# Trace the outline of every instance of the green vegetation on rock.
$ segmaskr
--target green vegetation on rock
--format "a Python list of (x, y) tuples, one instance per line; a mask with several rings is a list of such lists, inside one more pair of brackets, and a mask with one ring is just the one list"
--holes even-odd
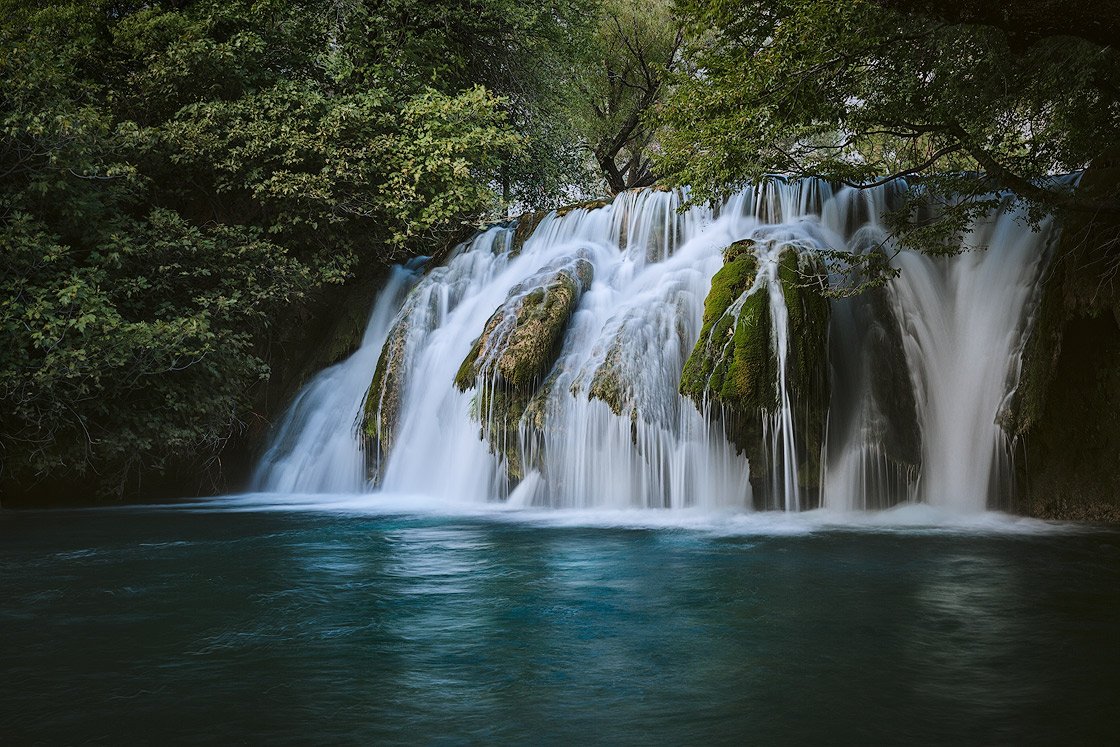
[(559, 355), (568, 323), (581, 298), (593, 280), (593, 267), (587, 259), (579, 256), (556, 267), (547, 267), (530, 279), (511, 290), (509, 298), (490, 317), (457, 372), (454, 383), (462, 392), (478, 386), (476, 407), (483, 435), (495, 449), (506, 456), (511, 479), (519, 479), (523, 474), (517, 443), (517, 427), (530, 402)]
[[(762, 420), (780, 408), (777, 350), (773, 337), (768, 281), (760, 277), (754, 241), (737, 242), (725, 252), (725, 264), (713, 278), (705, 309), (701, 335), (683, 370), (680, 391), (702, 406), (711, 405), (713, 416), (723, 419), (729, 437), (751, 460), (752, 479), (765, 476), (769, 467)], [(828, 300), (823, 294), (821, 269), (814, 260), (804, 260), (791, 248), (780, 255), (777, 275), (789, 315), (787, 386), (793, 405), (803, 487), (816, 487), (828, 402), (827, 342), (829, 311)]]
[(759, 267), (751, 240), (733, 244), (725, 253), (725, 264), (712, 279), (711, 289), (705, 301), (703, 324), (699, 339), (683, 370), (680, 391), (700, 403), (707, 401), (744, 413), (758, 410), (771, 411), (779, 402), (776, 387), (777, 365), (771, 337), (770, 307), (764, 284), (755, 285)]
[(532, 388), (548, 371), (556, 360), (568, 322), (593, 277), (593, 267), (587, 259), (579, 258), (568, 265), (555, 270), (548, 270), (511, 291), (511, 297), (490, 317), (456, 376), (455, 384), (462, 390), (473, 387), (479, 377), (496, 376), (499, 384), (516, 388)]

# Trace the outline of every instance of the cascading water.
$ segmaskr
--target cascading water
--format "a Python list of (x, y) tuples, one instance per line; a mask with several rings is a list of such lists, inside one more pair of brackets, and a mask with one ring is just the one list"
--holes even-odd
[(365, 456), (356, 429), (356, 422), (372, 367), (376, 362), (393, 319), (409, 286), (415, 280), (415, 271), (397, 266), (392, 271), (375, 304), (359, 347), (349, 358), (320, 372), (299, 393), (279, 424), (273, 441), (258, 465), (252, 480), (253, 489), (263, 492), (304, 493), (361, 492), (366, 486)]
[[(831, 400), (826, 400), (827, 436), (807, 440), (809, 404), (799, 382), (805, 375), (805, 308), (785, 271), (829, 257), (825, 250), (879, 251), (887, 237), (879, 222), (898, 189), (832, 190), (820, 181), (773, 182), (742, 192), (716, 210), (696, 206), (680, 213), (680, 193), (650, 190), (626, 193), (605, 207), (548, 214), (531, 232), (504, 225), (483, 231), (420, 281), (401, 306), (402, 279), (397, 275), (383, 294), (362, 347), (351, 359), (323, 373), (299, 395), (257, 473), (257, 487), (271, 491), (337, 492), (370, 489), (367, 476), (387, 491), (551, 507), (657, 507), (866, 509), (917, 499), (953, 510), (982, 510), (1008, 480), (1008, 449), (996, 419), (1015, 377), (1026, 312), (1050, 231), (1031, 234), (1012, 211), (1001, 212), (973, 228), (963, 255), (937, 258), (903, 252), (894, 260), (902, 272), (886, 289), (830, 301), (831, 317), (819, 354), (831, 375)], [(719, 354), (737, 345), (746, 307), (762, 310), (774, 365), (767, 384), (775, 395), (754, 430), (741, 431), (717, 396), (683, 397), (682, 370), (709, 323), (729, 336), (706, 341)], [(704, 305), (727, 247), (748, 238), (755, 273), (721, 319)], [(369, 388), (364, 440), (373, 446), (364, 454), (357, 428)], [(761, 449), (742, 448), (742, 432), (761, 433)]]
[(902, 324), (905, 352), (914, 381), (924, 446), (918, 495), (925, 502), (960, 511), (985, 507), (977, 502), (978, 495), (998, 502), (1007, 488), (1010, 474), (1010, 443), (996, 421), (1002, 402), (1017, 380), (1024, 308), (1031, 297), (1041, 259), (1047, 251), (1048, 225), (1036, 232), (1025, 231), (1014, 213), (1004, 213), (975, 225), (965, 240), (963, 255), (947, 259), (906, 252), (898, 258), (901, 274), (891, 287), (891, 300)]

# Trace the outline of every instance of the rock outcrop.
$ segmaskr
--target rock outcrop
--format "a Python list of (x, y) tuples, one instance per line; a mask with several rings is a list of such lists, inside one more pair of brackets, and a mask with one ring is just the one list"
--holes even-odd
[[(1117, 214), (1071, 213), (1065, 216), (1061, 237), (1043, 277), (1040, 297), (1023, 353), (1018, 385), (999, 421), (1018, 444), (1016, 511), (1041, 518), (1120, 522), (1120, 397), (1120, 251), (1120, 218)], [(1083, 175), (1078, 190), (1083, 197), (1120, 202), (1120, 152), (1097, 160)]]
[[(768, 475), (770, 451), (765, 423), (781, 406), (778, 347), (774, 338), (769, 273), (760, 273), (761, 258), (754, 241), (736, 242), (725, 253), (725, 264), (713, 278), (711, 290), (707, 298), (700, 337), (682, 372), (680, 391), (701, 405), (710, 407), (713, 416), (722, 419), (729, 438), (746, 453), (751, 464), (752, 482), (761, 482)], [(828, 363), (827, 354), (829, 302), (823, 291), (823, 271), (817, 259), (800, 255), (789, 247), (778, 254), (776, 276), (788, 316), (788, 342), (785, 385), (792, 404), (799, 459), (798, 474), (803, 488), (817, 488), (828, 401)]]
[(512, 289), (507, 299), (490, 317), (460, 367), (454, 383), (462, 392), (476, 387), (475, 412), (481, 425), (481, 434), (496, 452), (504, 455), (511, 480), (519, 480), (524, 473), (517, 436), (518, 424), (559, 355), (568, 323), (593, 278), (593, 265), (584, 257), (580, 256), (545, 267), (528, 280)]

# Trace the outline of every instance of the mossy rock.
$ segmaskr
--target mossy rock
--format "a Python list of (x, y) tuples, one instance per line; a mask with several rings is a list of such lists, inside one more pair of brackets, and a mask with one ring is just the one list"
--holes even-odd
[(399, 416), (408, 363), (407, 350), (409, 335), (414, 323), (414, 314), (421, 295), (419, 286), (410, 295), (391, 329), (379, 356), (371, 383), (364, 404), (361, 431), (371, 445), (376, 445), (382, 455), (388, 454), (392, 446)]
[(479, 437), (486, 441), (491, 452), (505, 459), (507, 475), (510, 484), (514, 485), (524, 477), (525, 471), (519, 441), (519, 424), (530, 401), (530, 394), (524, 391), (500, 386), (483, 386), (474, 400), (474, 415), (480, 424)]
[(511, 290), (509, 297), (491, 316), (457, 372), (454, 383), (462, 392), (478, 386), (476, 413), (481, 424), (481, 435), (490, 445), (492, 451), (505, 457), (511, 484), (523, 478), (525, 469), (521, 459), (518, 434), (519, 424), (531, 402), (536, 403), (536, 416), (543, 421), (545, 402), (541, 382), (553, 367), (561, 350), (567, 325), (581, 298), (593, 279), (593, 266), (585, 257), (579, 257), (547, 267), (530, 279)]
[(518, 217), (515, 223), (514, 231), (510, 246), (509, 254), (512, 258), (519, 255), (523, 249), (525, 244), (549, 213), (549, 211), (536, 211), (534, 212), (526, 213)]
[[(1061, 354), (1066, 325), (1073, 320), (1110, 316), (1120, 323), (1120, 281), (1105, 276), (1105, 270), (1117, 263), (1115, 251), (1110, 246), (1120, 241), (1120, 218), (1113, 216), (1111, 220), (1086, 214), (1071, 214), (1066, 217), (1054, 256), (1043, 271), (1041, 290), (1021, 359), (1019, 379), (1008, 408), (1001, 412), (999, 423), (1013, 437), (1027, 436), (1039, 422), (1051, 390)], [(1120, 199), (1120, 158), (1101, 159), (1086, 171), (1081, 179), (1079, 192), (1097, 199)]]
[(603, 363), (595, 370), (588, 388), (588, 398), (604, 401), (615, 415), (620, 415), (625, 411), (634, 412), (634, 397), (632, 385), (625, 377), (622, 370), (622, 347), (621, 340), (616, 340), (608, 349)]
[(654, 395), (654, 388), (641, 383), (651, 377), (675, 377), (684, 363), (680, 358), (688, 348), (692, 335), (681, 293), (675, 292), (664, 300), (629, 311), (594, 349), (593, 356), (599, 361), (591, 371), (573, 381), (571, 391), (574, 396), (584, 396), (604, 402), (614, 414), (668, 426), (676, 422), (676, 402)]
[(455, 384), (461, 391), (473, 387), (480, 376), (496, 376), (500, 385), (516, 388), (533, 387), (550, 369), (558, 356), (568, 322), (593, 278), (593, 267), (587, 259), (580, 257), (557, 269), (548, 269), (512, 290), (509, 299), (492, 314), (462, 364), (455, 378)]
[(759, 267), (756, 255), (749, 249), (753, 242), (740, 242), (728, 249), (724, 266), (713, 276), (710, 293), (706, 296), (702, 328), (699, 339), (682, 372), (680, 392), (700, 403), (707, 401), (741, 413), (759, 410), (771, 411), (777, 406), (778, 394), (776, 386), (777, 362), (771, 335), (770, 307), (764, 284), (755, 285)]
[[(766, 281), (757, 281), (759, 262), (753, 241), (735, 243), (725, 251), (725, 264), (713, 278), (705, 309), (700, 337), (682, 372), (680, 392), (702, 405), (710, 404), (713, 415), (723, 420), (728, 437), (751, 460), (752, 482), (766, 477), (770, 466), (763, 422), (780, 408), (777, 349), (772, 334), (770, 296)], [(800, 257), (792, 248), (780, 254), (777, 276), (786, 304), (789, 321), (787, 384), (793, 405), (803, 487), (817, 487), (828, 403), (828, 342), (829, 301), (823, 294), (823, 270), (818, 260)]]
[[(360, 428), (371, 454), (378, 453), (383, 459), (393, 446), (411, 357), (409, 348), (415, 328), (434, 312), (431, 293), (432, 287), (442, 283), (446, 276), (446, 268), (436, 268), (412, 289), (402, 305), (382, 347), (364, 403)], [(371, 479), (376, 481), (379, 465), (370, 463)]]
[(682, 371), (680, 392), (702, 406), (711, 405), (713, 415), (723, 420), (729, 439), (751, 459), (752, 477), (764, 477), (767, 465), (761, 414), (772, 412), (778, 405), (776, 353), (772, 342), (769, 298), (764, 283), (756, 283), (759, 267), (754, 241), (744, 241), (735, 243), (724, 252), (725, 263), (712, 279), (710, 292), (706, 298), (702, 327), (699, 338)]

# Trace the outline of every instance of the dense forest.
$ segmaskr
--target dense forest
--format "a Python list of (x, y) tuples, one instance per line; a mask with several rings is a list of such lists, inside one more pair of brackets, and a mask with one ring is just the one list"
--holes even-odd
[[(690, 186), (693, 201), (713, 200), (771, 175), (810, 176), (861, 187), (907, 177), (928, 187), (889, 218), (899, 242), (929, 252), (947, 251), (970, 220), (1007, 198), (1022, 203), (1031, 222), (1057, 217), (1068, 235), (1051, 290), (1062, 302), (1033, 344), (1060, 347), (1067, 317), (1120, 316), (1120, 51), (1120, 2), (909, 2), (905, 0), (558, 0), (546, 4), (509, 0), (194, 0), (25, 3), (3, 0), (0, 40), (0, 491), (4, 499), (73, 493), (111, 499), (231, 488), (258, 434), (309, 371), (290, 351), (323, 332), (324, 309), (373, 289), (389, 264), (444, 251), (480, 226), (521, 213), (655, 185)], [(1029, 385), (1045, 392), (1057, 355), (1024, 374)], [(891, 271), (862, 267), (871, 286)], [(314, 364), (330, 363), (346, 350), (329, 350)], [(1029, 430), (1030, 411), (1011, 430)], [(1057, 177), (1085, 169), (1081, 182)]]

